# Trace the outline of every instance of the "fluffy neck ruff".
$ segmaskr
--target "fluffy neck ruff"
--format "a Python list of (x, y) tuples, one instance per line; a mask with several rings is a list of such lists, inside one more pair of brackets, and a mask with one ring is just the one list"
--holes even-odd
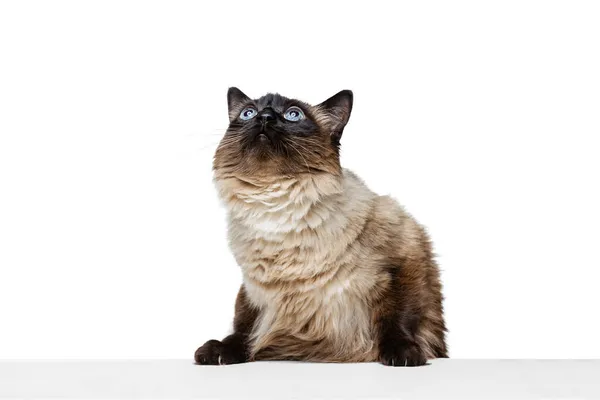
[(216, 186), (228, 210), (230, 246), (237, 261), (242, 268), (246, 283), (262, 286), (266, 291), (271, 288), (279, 290), (287, 288), (296, 291), (308, 290), (325, 284), (334, 277), (340, 265), (348, 244), (353, 241), (361, 230), (371, 194), (353, 174), (346, 172), (339, 176), (330, 174), (309, 174), (272, 180), (248, 180), (230, 177), (225, 178), (215, 177)]
[(244, 180), (237, 178), (216, 179), (217, 188), (228, 209), (231, 219), (247, 226), (258, 234), (271, 234), (299, 232), (309, 228), (316, 229), (322, 221), (317, 214), (311, 213), (316, 204), (328, 198), (342, 193), (342, 181), (341, 177), (329, 174), (314, 175), (310, 174), (305, 174), (295, 177), (287, 177), (270, 180)]

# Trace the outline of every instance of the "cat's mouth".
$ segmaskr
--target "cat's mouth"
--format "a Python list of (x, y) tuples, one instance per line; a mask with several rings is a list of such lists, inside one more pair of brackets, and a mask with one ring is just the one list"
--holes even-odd
[(276, 133), (269, 129), (265, 129), (264, 127), (261, 129), (256, 131), (253, 136), (251, 142), (254, 144), (258, 145), (262, 145), (273, 144), (275, 139), (274, 137)]

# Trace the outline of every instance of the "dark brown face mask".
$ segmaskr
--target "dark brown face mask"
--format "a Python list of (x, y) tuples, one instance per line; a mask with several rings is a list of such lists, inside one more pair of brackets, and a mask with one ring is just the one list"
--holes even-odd
[(287, 176), (305, 173), (324, 173), (339, 174), (341, 170), (339, 162), (339, 148), (341, 135), (351, 113), (353, 98), (352, 92), (348, 90), (342, 91), (317, 106), (276, 94), (269, 94), (257, 99), (251, 99), (237, 88), (230, 88), (227, 95), (230, 125), (215, 154), (214, 167), (215, 171), (241, 177), (260, 177), (268, 175), (278, 176), (283, 175)]

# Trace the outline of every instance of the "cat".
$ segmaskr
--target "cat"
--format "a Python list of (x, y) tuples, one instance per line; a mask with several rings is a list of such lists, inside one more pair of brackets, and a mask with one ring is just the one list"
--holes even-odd
[(296, 360), (318, 362), (378, 362), (392, 366), (422, 366), (430, 359), (447, 357), (440, 276), (427, 232), (392, 197), (375, 195), (354, 173), (340, 166), (340, 141), (352, 109), (353, 92), (343, 90), (317, 106), (271, 93), (253, 100), (233, 86), (228, 91), (229, 126), (215, 153), (213, 165), (215, 186), (228, 212), (228, 235), (231, 250), (243, 273), (243, 282), (236, 299), (233, 333), (221, 341), (209, 340), (195, 352), (196, 364), (223, 365), (259, 360)]

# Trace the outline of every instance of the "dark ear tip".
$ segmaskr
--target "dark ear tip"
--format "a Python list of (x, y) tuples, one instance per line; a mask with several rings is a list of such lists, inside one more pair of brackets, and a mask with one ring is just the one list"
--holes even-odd
[(240, 93), (241, 93), (241, 90), (236, 87), (232, 87), (234, 86), (230, 87), (229, 87), (227, 92), (229, 96), (230, 95)]
[(343, 92), (345, 93), (348, 99), (349, 106), (349, 110), (351, 111), (353, 107), (353, 92), (350, 90), (344, 90)]
[(227, 96), (228, 104), (231, 109), (232, 105), (238, 102), (243, 101), (248, 99), (248, 98), (241, 90), (236, 87), (231, 87), (228, 89)]
[(351, 106), (353, 102), (353, 92), (350, 90), (346, 89), (339, 92), (336, 96), (343, 97), (347, 98)]

